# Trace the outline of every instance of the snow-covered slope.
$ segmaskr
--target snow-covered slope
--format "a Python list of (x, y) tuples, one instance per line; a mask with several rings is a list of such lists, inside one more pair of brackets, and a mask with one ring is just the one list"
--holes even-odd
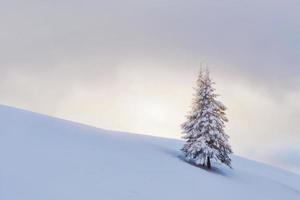
[(0, 200), (80, 200), (84, 199), (93, 200), (141, 200), (168, 199), (172, 200), (193, 199), (271, 199), (300, 200), (300, 176), (266, 165), (235, 156), (233, 160), (234, 171), (220, 165), (212, 171), (202, 170), (184, 162), (177, 156), (181, 153), (177, 150), (182, 146), (182, 141), (108, 131), (102, 130), (17, 109), (1, 106), (0, 107)]

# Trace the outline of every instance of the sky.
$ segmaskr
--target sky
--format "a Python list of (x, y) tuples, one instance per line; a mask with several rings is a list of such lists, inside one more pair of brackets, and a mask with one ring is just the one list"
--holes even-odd
[(300, 128), (298, 124), (300, 117), (300, 29), (300, 2), (296, 0), (279, 1), (275, 0), (151, 0), (147, 1), (135, 0), (114, 0), (110, 1), (92, 0), (83, 1), (75, 0), (47, 0), (43, 1), (29, 0), (25, 1), (3, 0), (0, 4), (0, 75), (0, 103), (79, 122), (102, 128), (174, 138), (181, 138), (180, 124), (185, 121), (185, 116), (190, 109), (197, 74), (201, 65), (209, 66), (220, 99), (228, 108), (227, 114), (229, 121), (225, 132), (230, 135), (233, 149), (237, 154), (275, 164), (300, 172)]

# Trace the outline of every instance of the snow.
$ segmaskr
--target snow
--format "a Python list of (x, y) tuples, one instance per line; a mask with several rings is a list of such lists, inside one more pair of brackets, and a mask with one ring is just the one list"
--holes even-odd
[(0, 200), (64, 200), (68, 199), (77, 200), (87, 199), (92, 200), (139, 200), (168, 199), (174, 200), (189, 199), (245, 199), (300, 200), (300, 176), (274, 167), (233, 155), (233, 170), (221, 165), (209, 171), (195, 167), (181, 160), (179, 156), (183, 141), (109, 131), (100, 129), (4, 106), (0, 106)]

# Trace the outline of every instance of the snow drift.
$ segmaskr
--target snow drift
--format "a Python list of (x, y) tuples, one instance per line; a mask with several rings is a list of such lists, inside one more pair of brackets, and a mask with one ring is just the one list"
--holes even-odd
[(260, 163), (235, 156), (233, 158), (233, 170), (220, 166), (215, 167), (212, 171), (197, 168), (181, 160), (179, 149), (182, 145), (182, 141), (108, 131), (99, 129), (4, 106), (0, 106), (0, 200), (64, 200), (68, 199), (77, 200), (87, 199), (92, 200), (142, 200), (165, 199), (179, 200), (186, 199), (273, 199), (300, 200), (300, 176), (295, 174)]

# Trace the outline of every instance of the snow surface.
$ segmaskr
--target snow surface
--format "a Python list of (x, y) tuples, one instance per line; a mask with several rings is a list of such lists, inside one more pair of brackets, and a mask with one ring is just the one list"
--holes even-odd
[(261, 199), (300, 200), (300, 176), (274, 167), (235, 156), (233, 158), (233, 170), (219, 165), (211, 171), (197, 168), (181, 160), (179, 149), (182, 145), (182, 141), (108, 131), (82, 125), (75, 123), (4, 106), (0, 106), (0, 200), (80, 200), (84, 199), (93, 200), (143, 200), (166, 199), (174, 200), (191, 199)]

